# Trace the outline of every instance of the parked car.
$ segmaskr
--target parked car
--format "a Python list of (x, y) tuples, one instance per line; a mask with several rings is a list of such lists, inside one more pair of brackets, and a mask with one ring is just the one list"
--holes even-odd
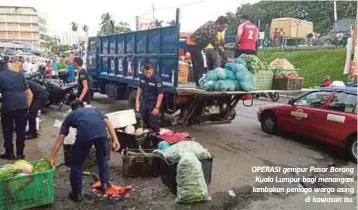
[(357, 87), (326, 87), (313, 90), (303, 93), (292, 99), (286, 104), (273, 104), (260, 106), (258, 113), (258, 119), (264, 132), (271, 134), (277, 133), (281, 131), (299, 134), (322, 140), (331, 144), (345, 148), (352, 159), (357, 162)]

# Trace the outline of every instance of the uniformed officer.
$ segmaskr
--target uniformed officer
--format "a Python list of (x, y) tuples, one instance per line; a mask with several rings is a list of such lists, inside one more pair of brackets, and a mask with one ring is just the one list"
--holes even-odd
[(78, 81), (78, 100), (81, 101), (85, 102), (88, 104), (92, 103), (91, 102), (91, 90), (90, 85), (89, 76), (88, 72), (84, 69), (82, 67), (83, 63), (83, 59), (80, 57), (76, 57), (74, 60), (75, 69), (79, 72)]
[(156, 132), (159, 132), (160, 127), (159, 126), (159, 112), (163, 97), (163, 93), (162, 82), (159, 76), (155, 75), (153, 68), (151, 64), (146, 64), (144, 67), (144, 75), (140, 79), (140, 85), (138, 88), (136, 98), (136, 109), (139, 110), (141, 102), (141, 97), (143, 93), (143, 98), (142, 105), (143, 105), (142, 110), (142, 116), (143, 120), (147, 127), (151, 129)]
[(17, 159), (24, 159), (25, 135), (25, 130), (27, 122), (27, 114), (29, 106), (32, 102), (33, 95), (27, 84), (25, 77), (20, 73), (11, 70), (7, 64), (8, 58), (0, 59), (0, 91), (2, 95), (1, 118), (1, 122), (3, 131), (5, 152), (4, 154), (0, 155), (0, 158), (5, 159), (11, 160), (15, 159), (13, 144), (13, 132), (15, 126), (16, 138), (16, 149)]
[(37, 138), (38, 134), (36, 124), (36, 120), (39, 110), (41, 110), (42, 109), (49, 98), (49, 93), (40, 85), (30, 80), (27, 80), (30, 89), (33, 94), (33, 101), (29, 109), (28, 116), (28, 121), (29, 129), (26, 135), (26, 139), (30, 139)]
[(61, 127), (59, 135), (56, 142), (53, 147), (51, 155), (51, 164), (54, 165), (57, 154), (64, 142), (65, 136), (67, 136), (69, 132), (69, 128), (72, 127), (77, 129), (77, 133), (75, 142), (72, 147), (70, 157), (70, 166), (71, 170), (70, 175), (70, 181), (72, 190), (69, 194), (69, 198), (74, 201), (82, 201), (82, 179), (83, 165), (87, 157), (92, 146), (94, 145), (96, 149), (96, 155), (98, 166), (99, 175), (103, 190), (107, 189), (109, 186), (109, 179), (108, 158), (107, 141), (107, 128), (113, 140), (112, 146), (114, 150), (118, 151), (120, 147), (114, 128), (110, 121), (96, 108), (84, 108), (84, 103), (80, 101), (75, 101), (71, 106), (73, 112), (66, 117)]

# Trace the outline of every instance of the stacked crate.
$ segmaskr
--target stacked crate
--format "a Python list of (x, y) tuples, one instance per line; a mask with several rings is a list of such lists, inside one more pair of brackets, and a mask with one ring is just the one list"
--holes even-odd
[(181, 84), (187, 84), (189, 79), (189, 75), (190, 65), (185, 62), (181, 61), (179, 61), (179, 65), (178, 78), (178, 83)]

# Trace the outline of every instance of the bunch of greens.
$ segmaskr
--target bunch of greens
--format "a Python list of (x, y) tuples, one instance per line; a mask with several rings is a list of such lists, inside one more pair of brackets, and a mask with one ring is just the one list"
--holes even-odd
[(253, 55), (248, 55), (244, 54), (240, 56), (246, 61), (246, 62), (248, 70), (253, 74), (256, 74), (258, 71), (267, 70), (269, 69), (269, 65), (265, 62), (261, 61), (257, 56)]

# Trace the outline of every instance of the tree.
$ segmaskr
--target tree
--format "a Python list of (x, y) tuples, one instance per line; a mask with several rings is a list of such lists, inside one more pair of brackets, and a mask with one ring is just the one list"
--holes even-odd
[(129, 32), (131, 31), (128, 23), (124, 22), (119, 22), (118, 25), (115, 26), (115, 33), (124, 33)]
[(101, 15), (101, 20), (100, 24), (101, 28), (99, 32), (97, 33), (100, 35), (109, 35), (114, 33), (115, 29), (114, 24), (114, 20), (112, 20), (112, 16), (108, 13), (105, 13)]
[(176, 24), (176, 20), (171, 20), (166, 23), (171, 26), (177, 25)]
[(154, 25), (154, 27), (162, 27), (162, 25), (164, 21), (162, 20), (155, 20)]
[(76, 22), (72, 22), (71, 24), (71, 28), (73, 32), (76, 32), (78, 29), (78, 24)]
[(82, 29), (85, 33), (87, 38), (88, 35), (88, 33), (89, 27), (87, 25), (83, 25), (82, 28)]

